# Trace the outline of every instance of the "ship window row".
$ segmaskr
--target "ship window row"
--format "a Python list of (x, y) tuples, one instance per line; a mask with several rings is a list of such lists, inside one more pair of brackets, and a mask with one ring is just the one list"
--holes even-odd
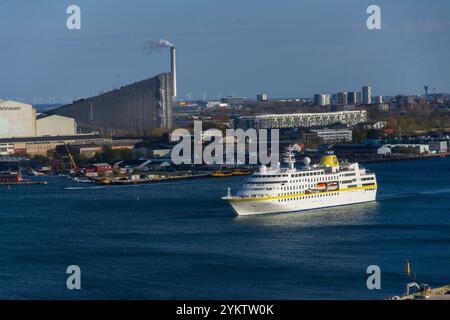
[(374, 177), (368, 177), (364, 178), (361, 178), (362, 181), (369, 181), (374, 180)]
[(345, 173), (343, 176), (347, 177), (354, 176), (357, 174), (355, 173)]
[(362, 184), (362, 186), (375, 186), (375, 183), (364, 183), (366, 184)]
[(313, 172), (308, 172), (295, 174), (291, 174), (292, 179), (293, 178), (309, 176), (323, 175), (324, 173), (324, 171), (317, 171)]
[(311, 182), (318, 182), (333, 181), (337, 179), (336, 177), (332, 176), (327, 176), (319, 178), (305, 179), (300, 179), (291, 181), (291, 183)]
[(255, 178), (274, 178), (289, 177), (289, 175), (285, 174), (283, 175), (254, 175)]
[(249, 188), (249, 191), (257, 191), (268, 190), (272, 190), (272, 188)]
[(263, 184), (261, 185), (268, 184), (276, 184), (287, 183), (287, 181), (269, 181), (259, 182), (253, 181), (249, 181), (248, 185), (254, 185)]
[[(289, 195), (298, 194), (300, 192), (306, 191), (314, 188), (314, 185), (309, 185), (311, 186), (304, 186), (304, 188), (292, 189), (290, 189), (290, 190), (294, 190), (293, 192), (289, 192), (281, 193), (278, 195), (285, 196)], [(283, 188), (280, 190), (289, 190), (289, 189), (283, 189)]]
[(317, 186), (313, 184), (305, 184), (307, 185), (294, 186), (286, 187), (282, 187), (281, 190), (301, 190), (307, 188), (313, 188)]
[(301, 200), (315, 198), (320, 198), (334, 196), (338, 195), (338, 193), (328, 193), (326, 194), (308, 195), (309, 196), (296, 197), (284, 199), (279, 199), (276, 201), (281, 202), (285, 202)]

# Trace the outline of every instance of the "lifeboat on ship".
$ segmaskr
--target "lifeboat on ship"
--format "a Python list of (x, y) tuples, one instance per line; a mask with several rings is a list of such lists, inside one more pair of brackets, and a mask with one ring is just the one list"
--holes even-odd
[(334, 191), (338, 190), (338, 182), (334, 181), (334, 182), (327, 183), (327, 190), (330, 191)]
[(325, 191), (327, 187), (327, 183), (318, 183), (317, 186), (316, 185), (318, 191)]

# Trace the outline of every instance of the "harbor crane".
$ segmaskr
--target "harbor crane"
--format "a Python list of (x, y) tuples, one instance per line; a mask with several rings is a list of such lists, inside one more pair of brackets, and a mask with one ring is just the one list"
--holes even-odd
[(71, 173), (74, 174), (78, 171), (78, 167), (70, 151), (68, 144), (65, 144), (66, 150), (70, 161), (71, 169)]

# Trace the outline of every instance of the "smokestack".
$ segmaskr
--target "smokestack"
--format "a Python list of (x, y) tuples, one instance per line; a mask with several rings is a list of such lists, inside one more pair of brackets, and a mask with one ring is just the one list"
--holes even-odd
[(173, 80), (173, 96), (176, 97), (177, 95), (177, 80), (176, 61), (176, 48), (173, 46), (171, 46), (171, 69)]
[(177, 83), (176, 60), (176, 51), (174, 43), (173, 45), (170, 41), (163, 39), (161, 39), (157, 41), (147, 41), (144, 45), (143, 49), (146, 53), (150, 55), (154, 53), (155, 51), (159, 51), (163, 49), (164, 48), (170, 48), (171, 52), (171, 70), (173, 81), (173, 89), (172, 96), (175, 97), (177, 96)]

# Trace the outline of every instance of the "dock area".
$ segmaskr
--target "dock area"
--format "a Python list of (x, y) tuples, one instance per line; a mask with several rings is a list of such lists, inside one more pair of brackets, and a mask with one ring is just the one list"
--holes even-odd
[(93, 183), (100, 185), (132, 185), (147, 184), (165, 182), (184, 180), (193, 179), (208, 178), (212, 176), (208, 173), (196, 173), (198, 174), (180, 175), (171, 175), (155, 176), (143, 178), (141, 177), (131, 178), (112, 178), (114, 177), (109, 178), (95, 179)]
[(433, 289), (428, 290), (419, 292), (412, 294), (401, 296), (397, 296), (390, 299), (393, 300), (449, 300), (450, 302), (450, 284), (445, 286), (444, 286)]
[(49, 183), (46, 181), (22, 181), (18, 182), (0, 182), (0, 186), (22, 186), (39, 185), (46, 185)]
[(217, 171), (205, 170), (193, 172), (189, 171), (165, 172), (141, 173), (134, 173), (126, 175), (107, 175), (100, 177), (95, 177), (89, 178), (92, 182), (98, 185), (132, 185), (147, 184), (194, 179), (209, 178), (214, 178), (233, 177), (251, 175), (253, 171), (246, 169), (235, 169), (233, 170), (221, 170)]
[(6, 186), (10, 186), (41, 185), (45, 185), (49, 182), (41, 180), (33, 180), (23, 179), (22, 174), (18, 172), (10, 172), (8, 173), (4, 173), (0, 174), (0, 185)]

